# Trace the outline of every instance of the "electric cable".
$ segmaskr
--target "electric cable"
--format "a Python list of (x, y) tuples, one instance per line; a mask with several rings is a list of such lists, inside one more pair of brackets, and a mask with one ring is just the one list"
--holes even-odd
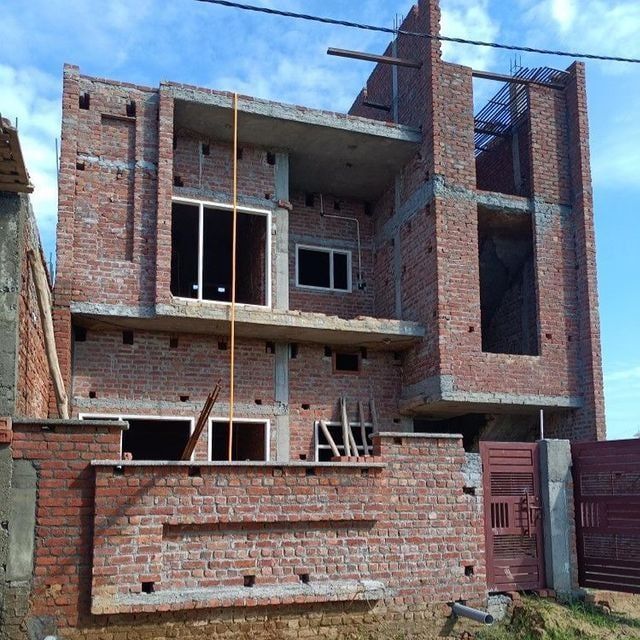
[(608, 56), (604, 55), (539, 48), (485, 41), (474, 40), (384, 27), (362, 23), (325, 17), (245, 4), (228, 0), (197, 0), (197, 1), (248, 11), (345, 27), (391, 34), (425, 38), (438, 41), (484, 47), (488, 47), (506, 50), (549, 55), (605, 61), (640, 64), (640, 59), (615, 56)]

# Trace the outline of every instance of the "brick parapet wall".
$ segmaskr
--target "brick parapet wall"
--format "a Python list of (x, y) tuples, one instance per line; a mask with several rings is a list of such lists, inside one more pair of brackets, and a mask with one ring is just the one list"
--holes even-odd
[[(87, 619), (89, 607), (92, 542), (91, 542), (94, 484), (90, 461), (97, 458), (119, 457), (122, 424), (46, 420), (36, 421), (19, 420), (13, 422), (13, 440), (11, 449), (14, 460), (27, 460), (33, 463), (37, 471), (38, 483), (33, 577), (31, 587), (31, 604), (28, 617), (32, 619), (53, 616), (59, 626), (75, 626), (81, 618)], [(25, 629), (26, 619), (19, 625)]]
[[(188, 466), (167, 464), (151, 466), (123, 463), (123, 475), (114, 475), (114, 464), (96, 466), (93, 602), (94, 613), (147, 611), (141, 582), (155, 582), (153, 598), (160, 601), (159, 609), (220, 605), (257, 606), (264, 603), (247, 588), (238, 597), (233, 588), (242, 588), (244, 575), (256, 575), (255, 594), (262, 594), (259, 588), (270, 584), (276, 592), (268, 601), (272, 606), (287, 601), (277, 595), (277, 586), (299, 584), (301, 574), (309, 574), (310, 585), (351, 580), (382, 582), (386, 585), (385, 605), (408, 608), (461, 598), (479, 600), (484, 597), (483, 530), (471, 501), (462, 493), (464, 456), (460, 439), (389, 435), (376, 437), (376, 458), (387, 466), (330, 464), (318, 465), (199, 465), (199, 476), (188, 475)], [(474, 565), (474, 577), (464, 576), (464, 567)], [(302, 587), (296, 601), (308, 601)], [(188, 589), (210, 590), (198, 596)]]
[[(101, 632), (111, 638), (135, 636), (148, 626), (156, 638), (186, 619), (181, 591), (191, 609), (205, 604), (197, 625), (203, 632), (222, 631), (238, 638), (248, 631), (267, 638), (270, 628), (295, 612), (299, 627), (326, 628), (342, 635), (389, 616), (413, 631), (447, 613), (435, 604), (462, 598), (481, 606), (486, 596), (482, 518), (477, 515), (473, 499), (462, 492), (464, 455), (459, 437), (389, 433), (375, 437), (376, 456), (365, 464), (335, 463), (129, 463), (118, 460), (121, 424), (71, 421), (20, 421), (14, 424), (13, 458), (33, 461), (38, 474), (34, 567), (29, 610), (14, 630), (40, 624), (65, 637), (92, 637)], [(162, 600), (164, 591), (177, 591), (174, 599), (145, 607), (142, 581), (156, 583), (148, 601)], [(362, 608), (356, 601), (365, 593), (378, 601)], [(255, 591), (243, 586), (245, 575), (256, 575)], [(193, 598), (193, 590), (211, 590), (211, 599)], [(92, 593), (94, 612), (119, 611), (117, 617), (90, 614)], [(130, 602), (119, 605), (114, 597), (117, 592)], [(465, 566), (474, 566), (474, 576), (465, 576)], [(315, 612), (324, 611), (327, 617), (320, 622)], [(124, 612), (155, 611), (147, 616)], [(303, 574), (309, 574), (309, 585), (300, 581)], [(221, 606), (235, 612), (231, 620)], [(93, 474), (91, 460), (99, 461)]]

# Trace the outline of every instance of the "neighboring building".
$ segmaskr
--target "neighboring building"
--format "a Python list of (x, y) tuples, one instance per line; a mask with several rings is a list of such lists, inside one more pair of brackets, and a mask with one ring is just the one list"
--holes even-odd
[[(483, 605), (488, 590), (481, 474), (473, 455), (482, 441), (536, 441), (542, 408), (547, 438), (599, 440), (605, 435), (584, 69), (578, 62), (565, 71), (538, 68), (496, 87), (497, 95), (474, 119), (472, 69), (441, 61), (438, 41), (400, 36), (396, 55), (420, 62), (419, 69), (379, 65), (347, 116), (241, 96), (238, 102), (238, 236), (236, 268), (234, 423), (229, 428), (233, 101), (231, 94), (168, 82), (152, 88), (80, 75), (78, 67), (65, 66), (54, 321), (60, 365), (69, 396), (72, 421), (14, 423), (13, 458), (35, 461), (40, 474), (33, 584), (22, 629), (69, 637), (166, 637), (185, 624), (179, 637), (276, 634), (314, 638), (320, 627), (369, 628), (383, 614), (390, 624), (418, 627), (455, 599)], [(223, 389), (190, 463), (177, 463), (205, 400), (218, 378)], [(438, 32), (438, 0), (421, 0), (404, 21), (404, 30)], [(357, 451), (345, 457), (339, 398), (345, 397)], [(335, 457), (320, 422), (325, 421), (341, 456)], [(232, 461), (227, 459), (232, 427)]]

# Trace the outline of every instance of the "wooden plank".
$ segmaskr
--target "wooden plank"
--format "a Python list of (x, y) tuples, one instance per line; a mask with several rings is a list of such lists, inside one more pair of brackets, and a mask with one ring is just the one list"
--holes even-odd
[(327, 425), (326, 421), (320, 419), (319, 425), (326, 440), (331, 448), (332, 452), (335, 457), (340, 457), (340, 453), (330, 432)]
[(340, 399), (340, 405), (341, 421), (343, 437), (344, 455), (349, 456), (351, 455), (350, 446), (350, 438), (349, 440), (350, 428), (348, 422), (346, 402), (346, 398), (342, 397)]
[(185, 461), (190, 460), (194, 450), (207, 422), (211, 411), (219, 395), (221, 388), (221, 380), (219, 380), (213, 390), (208, 396), (199, 417), (195, 428), (189, 439), (181, 456), (180, 460)]
[(363, 442), (363, 452), (365, 456), (369, 456), (369, 446), (367, 441), (367, 437), (365, 425), (365, 418), (363, 402), (358, 400), (358, 411), (360, 426), (362, 442)]
[(353, 433), (351, 425), (349, 425), (348, 431), (349, 439), (350, 443), (351, 453), (352, 456), (356, 456), (358, 455), (358, 451), (357, 444), (353, 435)]

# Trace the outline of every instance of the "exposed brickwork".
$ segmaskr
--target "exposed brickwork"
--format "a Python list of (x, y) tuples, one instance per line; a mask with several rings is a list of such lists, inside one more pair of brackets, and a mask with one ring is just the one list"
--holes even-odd
[[(39, 472), (36, 562), (29, 617), (54, 616), (62, 636), (134, 640), (180, 633), (186, 637), (306, 637), (379, 627), (382, 616), (399, 629), (434, 623), (434, 603), (463, 599), (480, 604), (485, 594), (482, 492), (462, 494), (463, 449), (458, 439), (400, 436), (381, 437), (373, 461), (341, 460), (342, 466), (290, 465), (314, 457), (314, 420), (339, 420), (338, 397), (348, 397), (350, 419), (356, 419), (355, 402), (375, 398), (382, 430), (411, 428), (401, 409), (434, 418), (451, 409), (458, 415), (488, 412), (486, 402), (501, 406), (504, 398), (531, 411), (538, 396), (584, 404), (582, 409), (560, 413), (552, 403), (546, 423), (548, 434), (576, 439), (604, 437), (604, 426), (584, 67), (570, 67), (565, 90), (527, 88), (531, 113), (518, 134), (524, 191), (516, 198), (511, 140), (495, 144), (490, 162), (475, 158), (472, 69), (442, 62), (437, 41), (399, 36), (396, 55), (422, 61), (421, 69), (398, 68), (397, 122), (421, 129), (423, 141), (375, 203), (325, 194), (323, 217), (318, 193), (309, 207), (304, 193), (287, 192), (286, 151), (241, 144), (238, 202), (279, 215), (266, 230), (271, 242), (271, 299), (294, 316), (314, 311), (349, 319), (367, 315), (417, 322), (425, 326), (425, 339), (395, 355), (382, 339), (361, 352), (361, 373), (335, 373), (329, 351), (350, 350), (326, 318), (324, 345), (284, 331), (268, 344), (257, 321), (255, 338), (236, 340), (235, 417), (271, 422), (270, 457), (282, 466), (209, 466), (206, 429), (195, 452), (200, 474), (179, 466), (127, 466), (123, 475), (99, 466), (94, 479), (89, 460), (119, 458), (121, 434), (116, 427), (19, 425), (13, 444), (14, 457), (35, 460)], [(212, 415), (223, 418), (229, 411), (229, 335), (198, 335), (178, 317), (167, 321), (160, 305), (171, 305), (172, 196), (231, 205), (231, 144), (184, 127), (184, 100), (205, 110), (230, 94), (169, 83), (149, 88), (81, 76), (77, 67), (66, 66), (64, 80), (57, 275), (54, 316), (57, 347), (74, 414), (196, 417), (214, 383), (221, 378), (222, 392)], [(540, 344), (539, 356), (482, 352), (478, 205), (508, 216), (528, 217), (533, 236), (534, 256), (505, 290), (493, 328), (502, 351), (517, 351), (526, 307), (526, 324)], [(384, 582), (389, 591), (377, 606), (333, 601), (345, 594), (276, 593), (269, 602), (248, 596), (245, 610), (223, 587), (242, 589), (244, 575), (256, 575), (256, 586), (296, 587), (307, 572), (314, 583), (354, 579)], [(296, 244), (351, 250), (351, 293), (314, 291), (296, 287)], [(42, 371), (42, 346), (29, 283), (25, 281), (22, 298), (22, 345), (20, 373), (24, 412), (46, 413), (44, 383), (29, 367)], [(340, 125), (374, 126), (353, 116), (382, 119), (393, 132), (392, 67), (380, 64)], [(167, 590), (212, 589), (206, 610), (186, 613), (182, 601), (145, 606), (113, 597), (141, 595), (142, 583), (155, 582), (153, 598)], [(133, 327), (133, 344), (124, 344), (119, 316), (92, 323), (85, 341), (72, 340), (72, 323), (93, 321), (73, 316), (72, 303), (115, 305)], [(401, 25), (408, 31), (439, 32), (440, 11), (436, 0), (421, 0)], [(359, 286), (355, 223), (332, 214), (359, 220), (364, 288)], [(91, 553), (95, 558), (93, 593), (96, 616), (90, 614)], [(391, 106), (388, 114), (364, 106), (365, 99)], [(274, 105), (246, 98), (267, 117)], [(445, 387), (458, 398), (434, 404)], [(187, 312), (203, 323), (196, 301)], [(474, 565), (473, 577), (465, 576), (464, 565)]]
[[(36, 510), (36, 539), (33, 576), (29, 616), (54, 616), (59, 626), (76, 626), (79, 620), (87, 619), (90, 593), (91, 551), (92, 547), (93, 475), (89, 462), (93, 459), (120, 456), (120, 428), (100, 425), (67, 426), (60, 424), (43, 429), (41, 424), (14, 424), (13, 458), (34, 461), (38, 474), (38, 498)], [(15, 638), (25, 637), (16, 633)]]
[[(44, 343), (44, 336), (32, 272), (26, 252), (34, 244), (32, 239), (38, 237), (34, 222), (29, 216), (25, 221), (23, 247), (21, 262), (21, 286), (18, 311), (18, 370), (16, 394), (16, 416), (42, 418), (47, 417), (49, 408), (50, 378)], [(38, 259), (43, 260), (38, 244), (34, 247)]]
[[(324, 194), (324, 214), (354, 218), (359, 222), (361, 241), (362, 273), (361, 279), (365, 286), (361, 289), (358, 288), (358, 252), (355, 222), (321, 216), (321, 205), (319, 196), (314, 197), (314, 207), (305, 206), (304, 194), (294, 194), (291, 199), (293, 207), (289, 219), (290, 308), (296, 310), (327, 313), (347, 318), (359, 316), (393, 317), (379, 313), (374, 306), (374, 295), (377, 288), (377, 283), (373, 273), (373, 252), (372, 248), (373, 220), (364, 214), (364, 203), (335, 198)], [(351, 252), (351, 270), (352, 292), (347, 292), (311, 290), (296, 286), (296, 248), (297, 244), (347, 250)], [(339, 209), (334, 208), (337, 202)]]
[[(387, 603), (412, 607), (451, 597), (481, 599), (484, 590), (483, 533), (475, 517), (475, 505), (462, 491), (464, 458), (460, 441), (423, 436), (407, 438), (381, 437), (374, 458), (388, 464), (384, 469), (345, 466), (315, 467), (312, 475), (306, 467), (200, 467), (200, 477), (189, 477), (185, 467), (125, 467), (124, 475), (113, 475), (113, 466), (97, 467), (94, 542), (93, 612), (98, 613), (147, 611), (143, 596), (128, 604), (125, 597), (141, 592), (142, 581), (154, 581), (154, 592), (190, 589), (212, 589), (212, 599), (219, 593), (222, 607), (239, 603), (222, 588), (243, 585), (243, 575), (256, 575), (256, 588), (263, 585), (300, 584), (299, 574), (309, 574), (311, 584), (352, 579), (382, 580), (390, 590)], [(175, 601), (159, 608), (181, 609), (188, 605), (177, 595)], [(242, 599), (246, 607), (262, 604), (248, 593)], [(474, 577), (464, 577), (464, 564), (474, 564)], [(270, 605), (283, 601), (277, 596), (271, 597)], [(295, 601), (308, 601), (302, 593)], [(414, 517), (421, 513), (426, 521)]]

